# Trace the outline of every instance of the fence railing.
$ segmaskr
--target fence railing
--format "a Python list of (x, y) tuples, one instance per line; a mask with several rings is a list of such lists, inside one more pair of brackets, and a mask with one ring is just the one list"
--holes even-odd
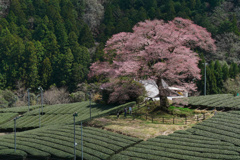
[(199, 122), (206, 119), (206, 115), (204, 113), (202, 114), (198, 114), (190, 116), (184, 116), (182, 117), (178, 116), (174, 116), (174, 115), (171, 117), (167, 116), (163, 116), (148, 114), (149, 113), (144, 114), (140, 113), (133, 113), (130, 115), (129, 113), (128, 116), (131, 115), (133, 120), (137, 118), (137, 119), (141, 119), (147, 121), (149, 121), (153, 123), (164, 124), (176, 124), (182, 125), (186, 124)]

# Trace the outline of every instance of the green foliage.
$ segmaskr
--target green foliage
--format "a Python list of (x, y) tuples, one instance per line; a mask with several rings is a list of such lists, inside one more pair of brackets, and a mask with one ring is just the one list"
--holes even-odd
[(68, 96), (70, 96), (70, 101), (73, 102), (80, 102), (85, 100), (85, 96), (86, 96), (84, 92), (80, 91), (72, 93)]
[(2, 96), (1, 94), (0, 99), (0, 107), (2, 108), (6, 108), (8, 105), (8, 103)]
[[(238, 88), (238, 84), (234, 82), (237, 82), (237, 76), (239, 72), (239, 68), (237, 64), (235, 63), (234, 62), (228, 65), (225, 61), (221, 62), (217, 60), (214, 62), (215, 61), (211, 61), (211, 63), (206, 66), (206, 79), (207, 83), (206, 84), (207, 94), (211, 94), (228, 93), (232, 93), (233, 88), (236, 87), (234, 90), (235, 90)], [(200, 61), (198, 66), (201, 70), (201, 76), (202, 74), (201, 80), (197, 82), (198, 90), (199, 92), (200, 90), (202, 95), (204, 92), (205, 73), (205, 69), (204, 65), (205, 61), (203, 55), (201, 54), (200, 56), (202, 60)], [(233, 86), (234, 84), (234, 87), (232, 87)]]
[(84, 25), (81, 29), (80, 33), (81, 37), (79, 39), (79, 43), (84, 46), (88, 48), (90, 48), (94, 46), (95, 44), (94, 45), (94, 40), (91, 32), (90, 31), (89, 27), (86, 25)]
[(44, 88), (48, 88), (50, 85), (51, 76), (52, 72), (52, 68), (51, 63), (48, 57), (46, 57), (46, 58), (43, 62), (42, 69), (41, 74), (42, 72), (42, 85)]
[[(46, 89), (55, 83), (59, 86), (70, 86), (71, 90), (76, 89), (76, 85), (86, 77), (88, 73), (88, 69), (91, 59), (87, 50), (87, 48), (83, 48), (79, 46), (94, 47), (94, 42), (92, 34), (88, 27), (81, 19), (79, 15), (83, 12), (83, 4), (76, 1), (66, 1), (50, 0), (46, 1), (42, 0), (37, 1), (13, 0), (10, 7), (8, 16), (0, 20), (0, 44), (1, 42), (0, 50), (1, 54), (0, 57), (1, 61), (0, 68), (0, 88), (16, 89), (16, 82), (21, 80), (26, 88), (30, 87), (34, 89), (41, 85)], [(74, 79), (75, 81), (74, 85), (70, 85), (72, 73), (81, 72)], [(73, 32), (75, 36), (74, 40), (68, 41), (68, 34)], [(63, 76), (57, 79), (57, 75), (61, 75)], [(66, 63), (62, 60), (67, 58)], [(64, 67), (68, 67), (63, 71)], [(73, 63), (77, 63), (74, 66)], [(70, 55), (71, 52), (73, 56)]]
[[(103, 61), (103, 50), (106, 41), (114, 34), (125, 31), (131, 32), (133, 27), (137, 22), (149, 19), (163, 19), (166, 21), (170, 20), (177, 16), (193, 20), (195, 23), (204, 27), (214, 35), (226, 32), (232, 32), (239, 35), (237, 13), (231, 13), (231, 17), (222, 20), (222, 22), (219, 26), (210, 22), (209, 13), (222, 3), (222, 1), (214, 0), (209, 1), (193, 0), (188, 1), (184, 0), (163, 0), (159, 1), (155, 0), (139, 0), (127, 1), (115, 0), (106, 2), (104, 8), (105, 8), (104, 17), (101, 24), (95, 28), (90, 29), (83, 19), (86, 5), (84, 1), (72, 0), (40, 0), (36, 1), (28, 0), (13, 0), (6, 17), (0, 19), (0, 50), (1, 54), (0, 57), (1, 61), (0, 66), (0, 89), (16, 89), (16, 82), (19, 81), (23, 82), (25, 88), (31, 87), (36, 89), (37, 86), (42, 85), (46, 90), (55, 83), (58, 87), (67, 86), (70, 91), (74, 91), (79, 83), (84, 82), (87, 77), (90, 63), (98, 60)], [(217, 71), (209, 71), (209, 78), (212, 77), (209, 86), (208, 93), (221, 93), (222, 80), (219, 81), (221, 75), (217, 74)], [(100, 44), (97, 48), (95, 53), (89, 53), (88, 49), (95, 46), (95, 41)], [(227, 80), (226, 74), (223, 74), (223, 81)], [(202, 80), (199, 85), (200, 91), (202, 91)], [(62, 61), (68, 56), (67, 63)], [(62, 66), (69, 66), (63, 71)], [(233, 1), (237, 7), (239, 2)], [(69, 54), (72, 53), (73, 57)]]
[(39, 84), (39, 80), (37, 79), (39, 79), (38, 70), (37, 65), (38, 67), (38, 62), (37, 51), (33, 43), (32, 42), (28, 42), (26, 45), (25, 49), (25, 53), (27, 57), (25, 58), (27, 58), (26, 63), (28, 67), (29, 68), (26, 68), (27, 75), (26, 78), (28, 79), (24, 81), (26, 81), (26, 85), (33, 88), (37, 88)]
[(225, 62), (222, 68), (223, 78), (224, 82), (225, 81), (229, 78), (229, 69), (227, 64)]
[(217, 93), (221, 93), (221, 89), (223, 85), (223, 74), (221, 65), (219, 61), (216, 61), (214, 67), (214, 74), (216, 79), (217, 89), (218, 90)]
[(174, 19), (175, 15), (176, 14), (173, 0), (171, 0), (167, 1), (167, 4), (166, 4), (164, 9), (166, 12), (164, 16), (164, 19), (169, 20), (167, 21)]
[(14, 93), (9, 90), (3, 90), (1, 93), (1, 97), (3, 98), (2, 101), (4, 102), (5, 99), (7, 101), (7, 105), (10, 107), (14, 106), (13, 105), (16, 101), (17, 100), (15, 95), (14, 94)]
[(144, 102), (145, 97), (144, 96), (140, 96), (136, 99), (136, 103), (139, 104)]
[[(185, 0), (181, 1), (177, 0), (163, 1), (159, 1), (153, 0), (149, 1), (145, 0), (136, 0), (127, 2), (123, 2), (119, 0), (113, 0), (113, 1), (106, 3), (106, 5), (103, 24), (99, 28), (100, 34), (98, 34), (97, 39), (102, 42), (104, 42), (114, 34), (125, 31), (131, 31), (131, 29), (137, 22), (146, 20), (147, 19), (163, 19), (167, 21), (171, 20), (177, 16), (180, 17), (190, 19), (198, 23), (197, 24), (207, 28), (210, 31), (214, 31), (213, 26), (210, 22), (208, 17), (206, 16), (209, 9), (205, 2), (198, 0), (185, 1)], [(212, 10), (216, 6), (220, 5), (220, 3), (211, 3)]]
[(109, 83), (105, 83), (106, 87), (104, 87), (102, 91), (103, 101), (107, 104), (123, 104), (127, 102), (134, 101), (136, 101), (139, 96), (145, 95), (146, 92), (145, 89), (142, 84), (138, 82), (133, 80), (126, 77), (121, 77), (121, 78), (114, 80), (113, 80)]
[(168, 109), (170, 113), (173, 113), (171, 114), (179, 116), (183, 116), (187, 117), (188, 116), (193, 115), (194, 111), (188, 108), (184, 108), (180, 107), (170, 106)]
[(206, 93), (209, 94), (214, 94), (218, 93), (216, 78), (214, 74), (214, 62), (213, 62), (208, 66), (206, 68), (207, 81), (206, 86), (207, 86), (206, 89)]
[(231, 93), (233, 94), (240, 93), (240, 84), (239, 82), (240, 78), (238, 74), (235, 79), (232, 79), (230, 78), (226, 80), (223, 86), (223, 89), (225, 93)]
[(210, 5), (211, 8), (213, 8), (219, 5), (223, 0), (210, 0), (208, 1), (207, 1)]
[(229, 74), (230, 78), (235, 78), (236, 76), (239, 72), (238, 67), (236, 63), (232, 63), (230, 66), (229, 70)]

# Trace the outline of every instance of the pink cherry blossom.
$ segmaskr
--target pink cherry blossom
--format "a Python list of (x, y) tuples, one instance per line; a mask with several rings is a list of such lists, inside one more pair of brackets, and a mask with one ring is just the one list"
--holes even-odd
[(159, 90), (163, 90), (162, 84), (160, 83), (162, 79), (170, 85), (185, 88), (189, 91), (196, 90), (196, 86), (193, 82), (194, 79), (200, 79), (200, 70), (198, 66), (199, 59), (198, 55), (194, 50), (194, 48), (200, 48), (208, 52), (215, 52), (216, 47), (210, 33), (204, 28), (193, 23), (192, 21), (181, 18), (176, 18), (172, 21), (166, 23), (162, 20), (152, 20), (154, 21), (147, 20), (144, 22), (140, 22), (133, 27), (133, 33), (125, 32), (113, 35), (106, 43), (104, 59), (107, 61), (103, 62), (96, 62), (92, 64), (89, 76), (100, 75), (104, 75), (110, 78), (124, 76), (128, 76), (128, 75), (137, 79), (150, 78), (156, 80)]

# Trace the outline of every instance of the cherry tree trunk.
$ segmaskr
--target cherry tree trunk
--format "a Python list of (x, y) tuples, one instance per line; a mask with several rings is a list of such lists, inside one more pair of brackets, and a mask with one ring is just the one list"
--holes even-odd
[(160, 98), (160, 106), (161, 110), (168, 112), (169, 103), (167, 97), (168, 96), (159, 96)]
[(161, 110), (168, 112), (169, 103), (167, 97), (169, 93), (168, 89), (165, 89), (162, 83), (162, 80), (160, 79), (158, 79), (157, 82), (159, 93), (160, 102), (160, 106)]

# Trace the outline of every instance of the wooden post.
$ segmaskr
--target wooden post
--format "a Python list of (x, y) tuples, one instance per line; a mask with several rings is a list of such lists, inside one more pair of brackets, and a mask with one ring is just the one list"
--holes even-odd
[(174, 125), (174, 121), (175, 117), (173, 117), (173, 123)]
[(197, 114), (197, 123), (199, 120), (199, 116)]

